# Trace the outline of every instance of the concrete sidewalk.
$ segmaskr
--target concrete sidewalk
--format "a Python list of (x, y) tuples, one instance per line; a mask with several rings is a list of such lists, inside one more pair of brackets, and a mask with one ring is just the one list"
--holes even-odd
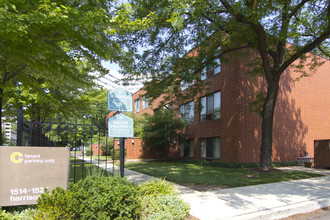
[[(322, 173), (329, 176), (324, 177), (284, 182), (243, 187), (204, 192), (200, 192), (192, 189), (175, 184), (181, 195), (184, 200), (190, 203), (191, 209), (190, 214), (195, 217), (202, 220), (229, 219), (277, 219), (282, 218), (296, 214), (310, 212), (322, 208), (330, 206), (330, 170), (323, 171), (310, 168), (299, 167), (295, 167), (295, 170)], [(132, 171), (125, 170), (125, 175), (128, 180), (138, 183), (150, 179), (152, 177)], [(281, 168), (292, 170), (294, 168)]]
[(191, 210), (190, 214), (200, 219), (206, 219), (210, 220), (215, 219), (277, 219), (300, 213), (309, 212), (321, 208), (326, 207), (330, 205), (330, 176), (325, 177), (285, 182), (243, 187), (205, 192), (183, 192), (182, 197), (191, 204)]
[[(229, 219), (278, 219), (290, 216), (296, 214), (310, 212), (322, 208), (330, 206), (330, 170), (322, 170), (310, 168), (298, 167), (290, 167), (288, 168), (280, 168), (284, 170), (294, 170), (320, 173), (328, 176), (323, 177), (299, 180), (259, 185), (219, 190), (203, 192), (196, 191), (190, 188), (174, 184), (180, 193), (180, 196), (186, 201), (190, 203), (191, 209), (190, 214), (195, 217), (202, 220)], [(153, 178), (147, 175), (125, 169), (125, 177), (130, 181), (137, 183), (143, 182)], [(107, 170), (112, 171), (112, 167), (108, 166)], [(99, 166), (105, 168), (104, 163)], [(114, 169), (118, 172), (118, 166)]]

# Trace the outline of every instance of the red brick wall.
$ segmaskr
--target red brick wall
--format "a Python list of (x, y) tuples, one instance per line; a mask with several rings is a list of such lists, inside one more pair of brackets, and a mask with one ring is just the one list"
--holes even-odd
[[(200, 122), (200, 115), (197, 109), (195, 108), (194, 119), (194, 124), (188, 127), (187, 132), (191, 138), (188, 139), (194, 139), (194, 159), (200, 159), (200, 145), (199, 138), (211, 138), (220, 137), (220, 161), (237, 161), (238, 159), (235, 150), (237, 147), (237, 106), (235, 97), (236, 97), (238, 92), (237, 85), (237, 62), (233, 62), (231, 63), (222, 65), (221, 73), (218, 74), (208, 80), (210, 84), (208, 89), (206, 88), (209, 94), (219, 91), (221, 92), (221, 115), (220, 119), (204, 122)], [(200, 97), (204, 96), (206, 93), (200, 95)]]
[(97, 144), (93, 144), (89, 146), (89, 149), (93, 151), (93, 155), (102, 155), (102, 151), (100, 147), (103, 145)]
[[(142, 159), (140, 160), (149, 159), (161, 159), (165, 157), (162, 155), (157, 155), (157, 152), (149, 148), (146, 148), (142, 146), (142, 140), (138, 138), (125, 138), (126, 160)], [(115, 139), (114, 141), (114, 145), (115, 149), (119, 149), (120, 148), (119, 143), (119, 139)]]
[[(251, 76), (247, 74), (248, 68), (245, 64), (246, 60), (241, 58), (229, 63), (223, 63), (221, 72), (210, 79), (209, 94), (221, 90), (221, 118), (216, 120), (205, 122), (199, 122), (199, 113), (196, 109), (196, 101), (195, 106), (194, 124), (188, 127), (186, 131), (189, 135), (189, 139), (194, 139), (194, 159), (200, 159), (199, 144), (199, 138), (220, 137), (221, 141), (220, 161), (245, 162), (255, 162), (259, 161), (261, 138), (261, 118), (257, 113), (249, 111), (248, 104), (252, 99), (252, 95), (257, 91), (262, 90), (266, 91), (266, 82), (262, 77), (253, 81)], [(297, 80), (301, 74), (296, 72), (291, 68), (287, 69), (283, 74), (280, 81), (280, 90), (278, 96), (275, 112), (273, 135), (273, 160), (278, 161), (286, 161), (293, 160), (297, 157), (303, 155), (303, 151), (306, 150), (313, 157), (314, 149), (314, 139), (329, 139), (330, 129), (330, 79), (329, 75), (330, 69), (330, 61), (323, 59), (325, 63), (314, 71), (308, 71), (311, 76), (302, 78)], [(127, 144), (128, 159), (149, 159), (157, 156), (143, 151), (142, 147), (137, 145), (131, 146)], [(147, 110), (142, 110), (142, 101), (139, 114), (146, 113), (152, 113), (158, 106), (162, 99), (158, 98)], [(178, 146), (171, 149), (169, 156), (173, 158), (178, 157)], [(145, 92), (142, 89), (133, 95), (133, 110), (134, 108), (134, 100), (142, 96)], [(200, 94), (200, 97), (206, 94)]]
[(142, 89), (133, 94), (132, 98), (133, 100), (133, 111), (135, 114), (135, 100), (139, 99), (140, 101), (140, 111), (136, 114), (138, 115), (142, 115), (144, 113), (153, 114), (154, 109), (158, 108), (160, 106), (160, 102), (162, 101), (164, 96), (161, 96), (155, 100), (154, 100), (152, 104), (150, 103), (148, 108), (144, 109), (143, 110), (142, 100), (142, 96), (146, 94), (146, 91), (143, 90), (143, 87)]
[(276, 121), (274, 125), (275, 131), (274, 136), (282, 137), (274, 140), (274, 145), (279, 147), (278, 152), (274, 152), (275, 159), (278, 155), (287, 156), (282, 153), (286, 147), (293, 149), (297, 148), (297, 146), (308, 152), (312, 158), (314, 155), (314, 140), (325, 139), (330, 139), (330, 61), (320, 58), (321, 61), (327, 61), (325, 63), (314, 71), (308, 71), (309, 76), (307, 77), (300, 78), (301, 74), (296, 72), (291, 69), (283, 75), (280, 82), (281, 90), (279, 97), (275, 114)]
[[(281, 77), (280, 84), (280, 88), (275, 109), (273, 132), (273, 161), (287, 161), (294, 160), (299, 156), (304, 156), (304, 151), (307, 151), (312, 158), (313, 156), (315, 139), (324, 139), (329, 138), (330, 132), (330, 79), (329, 75), (330, 71), (330, 62), (321, 58), (325, 63), (314, 71), (308, 71), (310, 76), (299, 79), (302, 73), (298, 73), (292, 68), (288, 68)], [(255, 85), (249, 85), (251, 76), (242, 75), (242, 79), (240, 83), (240, 93), (238, 97), (239, 109), (239, 125), (238, 130), (239, 150), (239, 162), (246, 162), (259, 161), (260, 148), (261, 144), (261, 118), (255, 113), (248, 111), (248, 103), (251, 99), (248, 94), (250, 94), (254, 91), (261, 88), (265, 89), (265, 80), (261, 79)], [(245, 67), (240, 65), (240, 72), (246, 71)]]

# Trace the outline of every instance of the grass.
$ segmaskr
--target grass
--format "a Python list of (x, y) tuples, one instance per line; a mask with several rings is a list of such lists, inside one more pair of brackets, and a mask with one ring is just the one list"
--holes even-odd
[(207, 185), (223, 185), (229, 187), (238, 187), (252, 185), (262, 184), (285, 181), (309, 178), (323, 176), (321, 175), (294, 171), (286, 172), (278, 171), (274, 172), (262, 172), (258, 171), (254, 168), (228, 168), (216, 166), (204, 165), (200, 163), (185, 161), (173, 161), (169, 162), (149, 162), (127, 163), (125, 164), (125, 168), (143, 173), (149, 175), (166, 179), (166, 180), (180, 184)]
[(106, 171), (99, 167), (92, 164), (79, 159), (76, 159), (76, 162), (74, 162), (74, 158), (70, 158), (70, 179), (69, 181), (73, 183), (78, 181), (84, 177), (91, 175), (111, 175), (110, 173)]
[[(93, 157), (94, 160), (98, 160), (102, 161), (105, 160), (112, 161), (112, 156), (105, 156), (99, 155), (101, 156), (95, 155)], [(89, 156), (85, 156), (89, 158), (91, 157)]]
[[(98, 160), (103, 161), (105, 160), (112, 161), (112, 156), (95, 155), (94, 155), (92, 157), (93, 160)], [(85, 153), (84, 157), (86, 160), (90, 160), (91, 158), (91, 156), (87, 156)], [(71, 154), (71, 155), (75, 155), (73, 154), (75, 153)], [(83, 155), (81, 154), (79, 155), (81, 156)], [(78, 155), (80, 154), (76, 154)]]

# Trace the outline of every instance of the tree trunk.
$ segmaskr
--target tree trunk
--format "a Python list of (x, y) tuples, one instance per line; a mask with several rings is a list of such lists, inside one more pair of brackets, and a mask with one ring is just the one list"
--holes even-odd
[(262, 141), (261, 145), (260, 162), (260, 168), (263, 170), (267, 170), (265, 171), (272, 169), (272, 137), (273, 123), (275, 106), (277, 98), (279, 87), (279, 78), (277, 79), (273, 79), (268, 81), (268, 85), (267, 94), (263, 108), (262, 121)]

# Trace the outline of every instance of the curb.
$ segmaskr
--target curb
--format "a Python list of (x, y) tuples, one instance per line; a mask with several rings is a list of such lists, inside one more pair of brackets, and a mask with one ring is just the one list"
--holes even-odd
[(228, 220), (241, 220), (270, 219), (279, 219), (287, 217), (298, 214), (306, 213), (330, 206), (330, 197), (326, 197), (324, 198), (320, 198), (308, 201), (301, 202), (285, 206), (277, 207), (270, 209), (265, 210), (251, 213), (243, 214), (238, 216), (234, 216), (226, 218), (222, 218)]

